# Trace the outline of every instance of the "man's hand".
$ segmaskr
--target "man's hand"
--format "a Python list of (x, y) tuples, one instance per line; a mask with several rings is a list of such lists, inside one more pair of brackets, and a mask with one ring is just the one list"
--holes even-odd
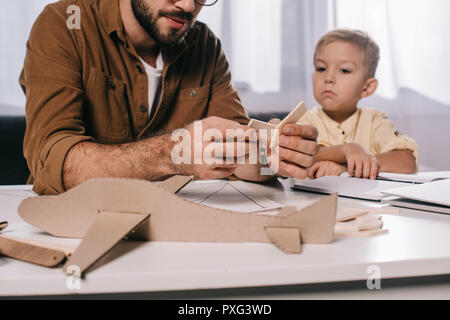
[(287, 124), (281, 131), (279, 141), (279, 158), (280, 162), (278, 175), (286, 177), (290, 177), (300, 179), (307, 179), (308, 173), (306, 169), (312, 166), (314, 162), (314, 157), (318, 150), (317, 140), (318, 134), (317, 129), (309, 125)]
[[(191, 138), (190, 148), (191, 156), (189, 161), (176, 165), (174, 163), (174, 169), (178, 174), (191, 175), (198, 179), (204, 180), (211, 179), (219, 179), (228, 177), (234, 173), (240, 164), (248, 163), (249, 154), (251, 150), (251, 143), (255, 147), (253, 152), (256, 159), (257, 153), (257, 139), (256, 130), (232, 121), (216, 117), (210, 117), (201, 121), (201, 133), (199, 129), (199, 122), (190, 124), (186, 128)], [(217, 139), (219, 135), (222, 139)]]
[(345, 145), (344, 153), (347, 161), (347, 166), (349, 174), (357, 178), (369, 178), (373, 180), (376, 178), (380, 169), (380, 165), (376, 157), (358, 144), (352, 144), (354, 143)]
[(314, 179), (326, 176), (339, 176), (348, 169), (345, 166), (332, 161), (320, 161), (315, 163), (308, 169), (308, 174), (310, 179)]

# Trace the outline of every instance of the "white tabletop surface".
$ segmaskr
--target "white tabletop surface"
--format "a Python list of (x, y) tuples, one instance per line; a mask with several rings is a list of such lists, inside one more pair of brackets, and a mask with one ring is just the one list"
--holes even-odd
[[(302, 254), (288, 256), (271, 244), (238, 243), (234, 244), (147, 242), (123, 242), (93, 268), (81, 282), (79, 289), (69, 289), (67, 283), (74, 280), (65, 276), (61, 268), (50, 269), (0, 256), (0, 296), (20, 296), (152, 292), (184, 291), (216, 289), (335, 283), (354, 281), (364, 281), (369, 278), (368, 267), (374, 265), (379, 268), (382, 279), (436, 276), (450, 274), (450, 216), (400, 208), (400, 215), (383, 215), (384, 228), (389, 229), (389, 234), (370, 238), (352, 238), (336, 237), (330, 245), (304, 245)], [(17, 207), (21, 200), (32, 195), (31, 191), (22, 191), (20, 187), (0, 187), (0, 219), (5, 218), (11, 224), (2, 234), (50, 241), (77, 246), (80, 240), (54, 238), (25, 223), (17, 214)], [(252, 185), (271, 199), (287, 205), (306, 206), (323, 196), (314, 194), (290, 191), (292, 181), (287, 180), (272, 186)], [(339, 198), (338, 207), (381, 207), (381, 203)], [(441, 294), (450, 296), (450, 285)]]

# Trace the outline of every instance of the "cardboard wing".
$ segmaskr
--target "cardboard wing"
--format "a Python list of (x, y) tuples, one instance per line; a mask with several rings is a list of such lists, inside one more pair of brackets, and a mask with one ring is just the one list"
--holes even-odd
[(166, 183), (170, 188), (140, 180), (110, 178), (90, 180), (60, 195), (36, 197), (24, 200), (19, 207), (19, 214), (27, 222), (55, 236), (77, 238), (84, 238), (65, 266), (77, 265), (84, 272), (117, 244), (121, 240), (128, 235), (137, 240), (153, 241), (208, 242), (264, 242), (273, 243), (283, 251), (289, 253), (301, 253), (301, 243), (312, 243), (319, 244), (332, 242), (336, 215), (337, 195), (331, 195), (301, 210), (291, 207), (284, 207), (278, 215), (247, 214), (213, 208), (186, 200), (174, 194), (177, 183), (186, 183), (190, 178), (175, 177)]

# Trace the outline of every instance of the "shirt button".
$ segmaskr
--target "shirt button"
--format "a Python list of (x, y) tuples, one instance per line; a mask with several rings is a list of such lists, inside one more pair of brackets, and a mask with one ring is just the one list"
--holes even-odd
[(197, 94), (196, 90), (191, 90), (189, 95), (192, 97), (196, 97), (197, 95)]
[(139, 73), (142, 74), (143, 74), (143, 70), (141, 66), (138, 64), (137, 63), (136, 67)]
[(146, 113), (148, 109), (145, 105), (141, 105), (140, 104), (139, 109), (142, 113)]
[(113, 80), (109, 79), (108, 78), (108, 82), (107, 84), (109, 89), (113, 90), (117, 87), (116, 86)]

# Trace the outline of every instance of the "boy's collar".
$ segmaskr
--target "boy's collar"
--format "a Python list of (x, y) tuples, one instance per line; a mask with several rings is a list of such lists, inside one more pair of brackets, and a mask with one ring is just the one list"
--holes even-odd
[(320, 106), (319, 111), (322, 115), (322, 116), (326, 118), (329, 123), (333, 125), (334, 128), (344, 130), (345, 132), (349, 132), (353, 130), (356, 126), (361, 112), (361, 109), (359, 108), (348, 118), (343, 122), (340, 124), (336, 121), (327, 115), (323, 109), (324, 108)]

